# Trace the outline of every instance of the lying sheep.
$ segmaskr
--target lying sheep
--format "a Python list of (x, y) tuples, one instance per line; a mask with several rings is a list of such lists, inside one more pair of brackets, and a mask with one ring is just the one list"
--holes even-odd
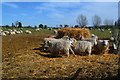
[(1, 32), (0, 35), (1, 36), (6, 36), (5, 32)]
[(10, 30), (9, 35), (13, 35), (16, 34), (15, 31), (11, 31)]
[(59, 32), (56, 30), (54, 30), (54, 33), (57, 34)]
[(27, 30), (26, 29), (25, 33), (29, 34), (33, 33), (31, 31)]
[(20, 33), (23, 33), (22, 29), (21, 31), (20, 29)]
[(20, 34), (22, 32), (19, 31), (15, 31), (16, 34)]
[(40, 29), (38, 28), (36, 29), (34, 30), (36, 31), (40, 31)]
[(75, 53), (79, 53), (88, 52), (90, 57), (91, 53), (92, 47), (92, 43), (87, 41), (77, 41), (73, 43), (72, 44), (72, 48)]
[(49, 41), (48, 45), (49, 47), (48, 46), (48, 51), (50, 51), (52, 53), (56, 53), (56, 55), (60, 54), (61, 53), (65, 53), (69, 58), (69, 49), (72, 53), (73, 54), (75, 55), (74, 52), (71, 47), (71, 43), (74, 41), (67, 40), (63, 40), (58, 42), (54, 41)]
[(97, 43), (96, 48), (98, 51), (99, 53), (100, 51), (100, 54), (108, 53), (109, 47), (109, 40), (98, 40)]
[(104, 29), (101, 29), (101, 32), (104, 32)]
[(11, 32), (8, 31), (4, 31), (5, 34), (9, 34)]

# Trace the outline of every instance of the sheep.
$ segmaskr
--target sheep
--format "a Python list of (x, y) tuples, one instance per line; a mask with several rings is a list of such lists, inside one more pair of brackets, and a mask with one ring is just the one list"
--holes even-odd
[(10, 32), (8, 31), (4, 31), (5, 34), (10, 34)]
[(20, 29), (20, 33), (23, 33), (22, 29), (21, 31)]
[(0, 35), (1, 36), (6, 36), (5, 32), (1, 32)]
[(40, 29), (38, 28), (36, 29), (34, 30), (36, 31), (40, 31)]
[(64, 37), (59, 39), (53, 38), (44, 38), (44, 41), (43, 50), (48, 50), (45, 48), (48, 48), (48, 42), (50, 41), (54, 41), (59, 42), (60, 41), (69, 39), (69, 37), (68, 36), (64, 36)]
[(98, 51), (99, 52), (102, 54), (107, 53), (109, 49), (109, 40), (98, 40), (97, 43), (96, 48)]
[(12, 32), (12, 30), (10, 29), (7, 30), (10, 32)]
[(100, 31), (100, 28), (97, 29)]
[(109, 33), (112, 33), (112, 31), (109, 31)]
[(101, 32), (104, 32), (104, 29), (101, 29)]
[(13, 29), (13, 31), (18, 31), (15, 29)]
[(25, 33), (29, 34), (33, 33), (31, 31), (27, 30), (26, 29)]
[(1, 30), (0, 28), (0, 32), (3, 32), (2, 28)]
[(11, 31), (10, 30), (9, 35), (13, 35), (16, 34), (15, 31)]
[(114, 37), (110, 37), (110, 41), (114, 41), (115, 40)]
[(54, 33), (57, 34), (59, 32), (56, 30), (54, 30)]
[(79, 53), (88, 52), (90, 57), (92, 49), (92, 43), (87, 41), (77, 41), (72, 43), (72, 48), (75, 53)]
[(15, 31), (16, 34), (20, 34), (22, 32), (19, 31)]
[(52, 30), (52, 28), (48, 28), (48, 30)]
[(86, 41), (91, 42), (93, 48), (96, 44), (97, 46), (97, 42), (98, 38), (96, 35), (92, 34), (91, 34), (89, 38), (85, 39), (81, 37), (80, 40), (82, 41)]
[(64, 40), (60, 41), (57, 41), (59, 42), (53, 41), (49, 41), (48, 45), (49, 47), (48, 46), (48, 51), (50, 51), (52, 53), (56, 53), (57, 56), (59, 53), (63, 53), (67, 54), (68, 58), (69, 56), (69, 49), (71, 51), (73, 55), (75, 55), (74, 52), (71, 47), (71, 43), (74, 41), (68, 40)]

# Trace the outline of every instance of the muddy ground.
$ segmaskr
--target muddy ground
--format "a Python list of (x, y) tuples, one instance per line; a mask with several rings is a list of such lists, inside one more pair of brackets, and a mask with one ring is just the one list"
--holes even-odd
[(111, 78), (111, 80), (114, 78), (116, 79), (116, 76), (118, 76), (118, 56), (115, 54), (110, 54), (112, 53), (101, 55), (92, 53), (92, 56), (79, 56), (81, 55), (73, 56), (71, 53), (69, 58), (63, 55), (57, 56), (59, 57), (54, 56), (49, 53), (46, 53), (41, 50), (41, 46), (43, 38), (48, 36), (49, 35), (31, 34), (18, 34), (16, 35), (9, 35), (2, 38), (2, 57), (3, 63), (2, 67), (3, 71), (2, 76), (3, 79), (10, 78), (18, 79), (21, 78), (27, 78), (26, 80), (30, 79), (32, 80), (36, 78), (40, 78), (42, 79), (47, 78), (51, 80), (54, 79), (62, 80), (66, 79), (71, 80), (75, 79), (78, 80), (88, 80), (92, 79), (92, 80), (96, 79), (101, 80)]

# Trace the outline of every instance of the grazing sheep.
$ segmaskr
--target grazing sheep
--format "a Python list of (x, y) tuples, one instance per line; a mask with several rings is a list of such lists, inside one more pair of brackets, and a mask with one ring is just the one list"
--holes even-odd
[(97, 43), (96, 48), (98, 51), (99, 52), (102, 54), (107, 53), (109, 49), (109, 40), (98, 40)]
[(48, 51), (50, 51), (52, 53), (56, 53), (57, 56), (59, 53), (65, 53), (69, 58), (69, 49), (72, 53), (73, 54), (75, 55), (74, 52), (71, 47), (71, 43), (74, 41), (66, 40), (62, 40), (64, 41), (55, 42), (57, 41), (49, 41), (48, 45), (49, 47), (48, 46)]
[(26, 29), (25, 33), (29, 34), (33, 33), (31, 31), (27, 30)]
[(6, 36), (5, 32), (1, 32), (0, 35), (1, 36)]
[(78, 54), (82, 53), (81, 54), (84, 52), (88, 52), (90, 57), (91, 54), (92, 46), (91, 42), (85, 41), (77, 41), (72, 43), (72, 48), (75, 53), (80, 53)]

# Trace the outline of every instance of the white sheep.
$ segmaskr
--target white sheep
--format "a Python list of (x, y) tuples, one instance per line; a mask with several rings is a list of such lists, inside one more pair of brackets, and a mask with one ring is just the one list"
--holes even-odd
[(22, 29), (21, 31), (20, 29), (20, 33), (23, 33)]
[(5, 34), (10, 34), (10, 32), (8, 31), (4, 31)]
[(20, 34), (22, 32), (19, 31), (15, 31), (16, 34)]
[(12, 35), (16, 34), (15, 31), (10, 31), (9, 34)]
[(104, 32), (104, 29), (101, 29), (101, 32)]
[(58, 42), (54, 41), (49, 41), (48, 45), (49, 47), (48, 46), (48, 51), (50, 51), (52, 53), (56, 53), (56, 55), (60, 54), (61, 53), (65, 53), (69, 58), (69, 51), (73, 52), (71, 53), (75, 55), (74, 52), (71, 47), (71, 43), (74, 41), (68, 40), (63, 40)]
[(54, 30), (54, 33), (57, 34), (59, 32), (56, 30)]
[(109, 31), (109, 33), (112, 33), (112, 31)]
[(38, 29), (35, 29), (35, 31), (40, 31), (40, 28), (36, 28)]
[(29, 34), (33, 33), (31, 31), (27, 30), (26, 29), (25, 33)]
[(1, 32), (0, 35), (1, 36), (6, 36), (5, 32)]
[(86, 41), (91, 42), (93, 48), (96, 44), (97, 45), (98, 36), (97, 36), (93, 34), (91, 34), (89, 38), (86, 39), (82, 38), (81, 39), (82, 41)]
[(97, 43), (96, 48), (98, 51), (99, 52), (102, 54), (107, 53), (108, 53), (109, 47), (109, 40), (98, 40)]
[(64, 36), (64, 37), (59, 39), (53, 38), (44, 38), (44, 41), (43, 50), (48, 50), (46, 49), (48, 46), (48, 42), (50, 41), (59, 42), (60, 41), (69, 39), (69, 37), (68, 36)]
[(77, 41), (73, 43), (72, 44), (72, 48), (75, 53), (79, 53), (79, 54), (84, 52), (88, 52), (90, 57), (92, 49), (92, 43), (87, 41)]

